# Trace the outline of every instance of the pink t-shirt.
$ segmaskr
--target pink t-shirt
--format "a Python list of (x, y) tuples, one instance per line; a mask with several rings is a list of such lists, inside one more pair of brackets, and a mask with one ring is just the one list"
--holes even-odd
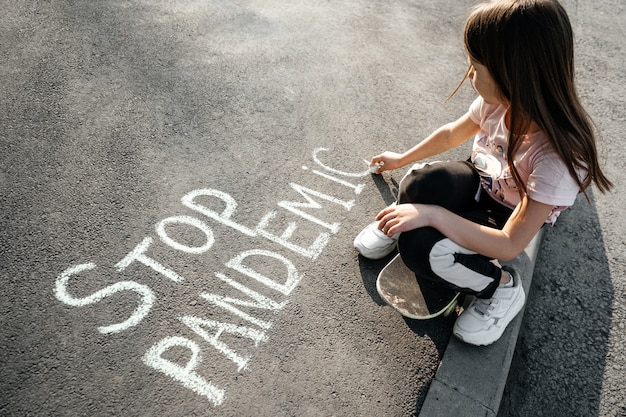
[[(470, 118), (481, 127), (474, 140), (471, 159), (481, 175), (483, 187), (495, 200), (512, 209), (520, 203), (520, 197), (506, 160), (509, 131), (505, 124), (506, 107), (499, 105), (489, 105), (479, 96), (471, 105), (469, 111)], [(578, 184), (571, 175), (567, 167), (549, 142), (545, 134), (541, 131), (525, 136), (514, 158), (514, 163), (522, 180), (526, 185), (528, 197), (536, 201), (555, 206), (545, 223), (553, 224), (562, 210), (573, 204), (580, 190)]]

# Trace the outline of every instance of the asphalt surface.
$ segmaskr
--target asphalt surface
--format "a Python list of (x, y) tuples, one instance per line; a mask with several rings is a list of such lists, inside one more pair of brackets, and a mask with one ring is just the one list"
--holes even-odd
[[(56, 1), (2, 2), (0, 42), (1, 249), (0, 410), (1, 415), (399, 416), (418, 415), (447, 348), (454, 317), (422, 322), (404, 320), (381, 302), (373, 283), (386, 261), (364, 261), (353, 252), (352, 239), (380, 208), (392, 201), (403, 171), (371, 177), (362, 161), (383, 150), (405, 150), (435, 128), (463, 113), (475, 95), (467, 85), (451, 102), (442, 103), (467, 68), (460, 32), (471, 1), (352, 1), (347, 3), (267, 1), (149, 2), (114, 1), (84, 2)], [(565, 1), (576, 31), (579, 90), (600, 131), (603, 162), (617, 189), (607, 196), (591, 191), (591, 205), (582, 199), (545, 233), (500, 410), (500, 416), (626, 416), (625, 300), (625, 220), (621, 190), (625, 178), (624, 119), (624, 4), (620, 1)], [(467, 158), (467, 146), (440, 157), (454, 159)]]

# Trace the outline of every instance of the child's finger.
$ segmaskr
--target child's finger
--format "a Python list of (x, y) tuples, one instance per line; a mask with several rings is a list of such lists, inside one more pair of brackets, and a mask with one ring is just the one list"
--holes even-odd
[(384, 166), (384, 161), (381, 161), (375, 162), (373, 159), (371, 163), (364, 160), (368, 165), (369, 166), (369, 170), (371, 173), (378, 174), (380, 169)]

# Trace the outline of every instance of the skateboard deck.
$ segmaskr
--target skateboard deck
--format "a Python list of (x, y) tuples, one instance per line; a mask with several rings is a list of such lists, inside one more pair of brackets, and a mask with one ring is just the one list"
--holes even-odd
[(420, 278), (406, 266), (398, 253), (389, 264), (385, 266), (378, 276), (376, 284), (377, 290), (383, 300), (404, 316), (413, 319), (423, 320), (434, 318), (441, 315), (448, 316), (455, 310), (459, 297), (459, 293), (442, 288), (434, 283)]

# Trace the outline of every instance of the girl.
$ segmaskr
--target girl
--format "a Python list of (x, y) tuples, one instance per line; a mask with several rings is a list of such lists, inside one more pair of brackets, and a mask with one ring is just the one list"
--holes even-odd
[(594, 183), (602, 193), (613, 187), (599, 167), (591, 121), (581, 105), (574, 86), (573, 41), (572, 28), (565, 10), (557, 0), (494, 0), (480, 4), (473, 9), (465, 25), (464, 38), (470, 66), (463, 81), (469, 78), (478, 95), (466, 114), (457, 120), (441, 127), (417, 145), (403, 153), (385, 152), (372, 158), (370, 166), (379, 166), (375, 173), (395, 169), (454, 148), (474, 135), (471, 158), (467, 161), (434, 163), (414, 166), (401, 182), (397, 203), (382, 210), (371, 224), (356, 237), (354, 245), (363, 256), (378, 259), (390, 254), (397, 246), (404, 263), (418, 275), (437, 282), (451, 291), (459, 291), (477, 296), (454, 324), (453, 334), (465, 342), (477, 345), (487, 345), (499, 339), (506, 327), (523, 307), (525, 298), (520, 276), (512, 268), (496, 266), (492, 259), (511, 260), (521, 253), (545, 222), (552, 224), (563, 209), (573, 204), (578, 194)]

